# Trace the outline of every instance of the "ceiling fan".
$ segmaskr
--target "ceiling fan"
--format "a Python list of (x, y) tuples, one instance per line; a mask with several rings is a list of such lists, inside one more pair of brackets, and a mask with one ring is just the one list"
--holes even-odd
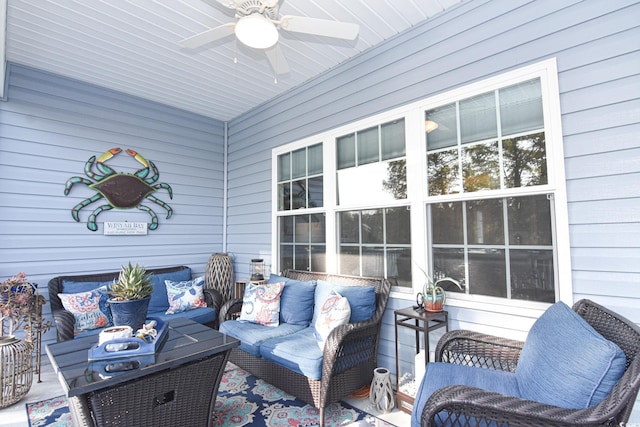
[(279, 30), (349, 40), (353, 40), (357, 37), (359, 30), (359, 25), (355, 24), (300, 16), (279, 16), (279, 8), (282, 0), (202, 0), (210, 4), (216, 2), (235, 11), (236, 22), (227, 23), (210, 29), (182, 40), (178, 43), (185, 48), (194, 49), (234, 34), (240, 42), (250, 47), (264, 50), (270, 64), (276, 74), (285, 74), (289, 72), (290, 68), (278, 44)]

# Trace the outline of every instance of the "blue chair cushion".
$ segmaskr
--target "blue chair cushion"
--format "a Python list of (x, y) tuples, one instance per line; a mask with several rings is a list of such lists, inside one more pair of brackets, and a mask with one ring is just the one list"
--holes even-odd
[(314, 311), (312, 322), (315, 325), (320, 310), (319, 309), (333, 289), (342, 296), (346, 297), (349, 302), (351, 312), (350, 323), (365, 321), (373, 317), (376, 309), (376, 301), (375, 286), (351, 286), (336, 284), (318, 279), (315, 293), (314, 306), (319, 308)]
[(149, 312), (166, 312), (169, 308), (168, 296), (166, 287), (165, 280), (169, 280), (173, 282), (181, 282), (190, 280), (192, 273), (190, 268), (185, 268), (185, 269), (173, 272), (157, 274), (151, 274), (151, 282), (153, 286), (153, 290), (149, 304)]
[(288, 336), (304, 328), (302, 325), (283, 323), (276, 327), (272, 327), (250, 322), (234, 320), (229, 320), (222, 323), (218, 330), (224, 334), (229, 335), (240, 340), (241, 342), (239, 349), (243, 350), (254, 357), (260, 357), (260, 346), (263, 341), (271, 338), (283, 336)]
[(610, 392), (625, 370), (626, 358), (624, 352), (615, 344), (607, 340), (590, 326), (587, 322), (564, 303), (556, 302), (533, 325), (526, 339), (515, 373), (520, 389), (520, 397), (561, 407), (574, 409), (585, 408), (601, 402)]
[(429, 363), (417, 393), (411, 418), (411, 427), (420, 427), (420, 420), (423, 407), (430, 396), (437, 390), (446, 386), (455, 385), (463, 385), (475, 387), (505, 395), (519, 397), (519, 389), (515, 374), (510, 372), (445, 363), (437, 362), (439, 363)]
[(316, 285), (316, 281), (300, 281), (273, 274), (271, 274), (267, 283), (275, 283), (284, 282), (285, 286), (280, 299), (280, 323), (287, 323), (305, 326), (309, 325), (313, 316), (314, 306), (314, 297)]
[(265, 340), (260, 346), (260, 354), (265, 359), (278, 364), (290, 370), (298, 373), (315, 380), (321, 380), (322, 372), (323, 353), (318, 346), (314, 334), (315, 328), (311, 326), (289, 335)]

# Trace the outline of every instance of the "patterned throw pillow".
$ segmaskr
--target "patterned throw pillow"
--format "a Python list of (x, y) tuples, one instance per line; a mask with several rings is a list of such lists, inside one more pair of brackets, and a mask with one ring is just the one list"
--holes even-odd
[(238, 320), (250, 322), (274, 327), (279, 325), (280, 299), (284, 286), (284, 282), (256, 285), (248, 282), (245, 289), (242, 308), (240, 316)]
[(64, 308), (73, 314), (75, 320), (74, 325), (74, 335), (84, 331), (108, 327), (113, 325), (112, 315), (107, 302), (109, 297), (106, 286), (103, 286), (90, 291), (71, 294), (62, 293), (58, 294)]
[(204, 299), (203, 291), (204, 283), (204, 276), (202, 276), (191, 280), (176, 282), (169, 280), (165, 280), (165, 284), (167, 291), (169, 307), (164, 314), (173, 314), (186, 311), (197, 308), (206, 307), (206, 303)]
[(315, 330), (314, 334), (321, 350), (324, 350), (325, 341), (333, 329), (340, 325), (348, 324), (351, 314), (351, 309), (347, 298), (332, 290), (322, 305), (315, 324), (314, 323)]

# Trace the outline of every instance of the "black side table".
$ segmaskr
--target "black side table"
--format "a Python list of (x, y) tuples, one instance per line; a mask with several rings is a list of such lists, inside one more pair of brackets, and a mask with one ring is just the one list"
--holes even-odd
[[(397, 404), (399, 409), (409, 414), (412, 412), (415, 397), (401, 391), (401, 381), (402, 373), (400, 367), (399, 327), (404, 327), (409, 328), (415, 331), (415, 354), (419, 353), (421, 349), (421, 339), (420, 334), (422, 331), (423, 335), (425, 358), (425, 366), (429, 361), (429, 332), (442, 328), (448, 331), (448, 311), (430, 312), (413, 306), (394, 311), (395, 320), (396, 352), (396, 376)], [(417, 387), (422, 378), (414, 378)]]

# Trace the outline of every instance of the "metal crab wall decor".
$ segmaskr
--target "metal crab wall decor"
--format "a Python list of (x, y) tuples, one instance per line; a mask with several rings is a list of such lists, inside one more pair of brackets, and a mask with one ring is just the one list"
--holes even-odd
[[(81, 183), (98, 192), (74, 206), (71, 211), (72, 216), (76, 222), (80, 222), (79, 211), (83, 208), (103, 198), (109, 203), (98, 207), (88, 216), (87, 228), (92, 231), (99, 229), (96, 223), (97, 216), (101, 213), (113, 209), (126, 209), (137, 208), (148, 213), (151, 217), (150, 231), (157, 229), (159, 224), (157, 214), (150, 208), (141, 203), (145, 200), (155, 203), (167, 210), (167, 220), (172, 216), (173, 210), (169, 205), (151, 194), (160, 189), (166, 189), (171, 199), (173, 198), (172, 189), (168, 183), (156, 183), (159, 177), (159, 172), (153, 161), (148, 161), (136, 151), (130, 149), (124, 150), (144, 167), (132, 174), (117, 172), (105, 163), (108, 160), (122, 152), (122, 148), (112, 148), (98, 157), (92, 155), (86, 163), (83, 171), (89, 179), (83, 177), (75, 176), (68, 179), (65, 184), (64, 195), (68, 195), (74, 184)], [(94, 166), (98, 173), (94, 172)]]

